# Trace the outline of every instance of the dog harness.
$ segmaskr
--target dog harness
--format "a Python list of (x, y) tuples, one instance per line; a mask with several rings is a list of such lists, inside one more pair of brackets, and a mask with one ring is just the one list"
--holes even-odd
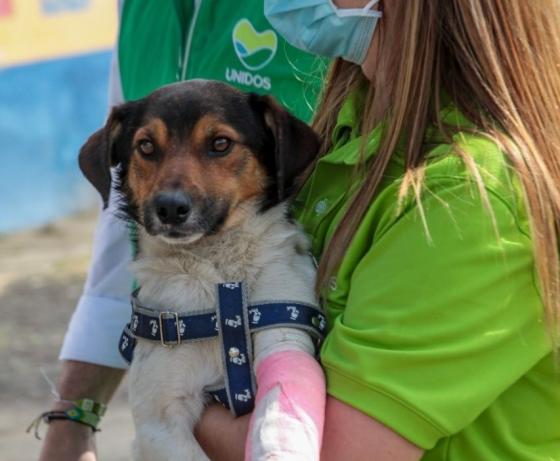
[(119, 342), (119, 352), (129, 364), (132, 360), (137, 338), (158, 342), (165, 347), (173, 347), (185, 343), (204, 340), (218, 337), (222, 347), (222, 356), (225, 373), (225, 387), (205, 389), (214, 399), (228, 409), (237, 417), (252, 411), (256, 393), (253, 369), (253, 359), (251, 334), (270, 328), (283, 327), (297, 328), (308, 332), (318, 345), (324, 336), (326, 322), (323, 313), (315, 306), (306, 303), (285, 301), (269, 301), (248, 305), (242, 282), (218, 284), (218, 308), (186, 314), (174, 311), (158, 311), (141, 305), (137, 298), (139, 288), (131, 295), (132, 314), (130, 323), (126, 325)]

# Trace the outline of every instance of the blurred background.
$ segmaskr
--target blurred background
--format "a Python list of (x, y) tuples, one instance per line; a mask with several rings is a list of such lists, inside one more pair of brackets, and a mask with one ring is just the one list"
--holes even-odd
[[(81, 176), (77, 164), (77, 153), (84, 140), (102, 124), (107, 112), (108, 76), (117, 25), (117, 0), (0, 0), (0, 341), (0, 461), (36, 460), (41, 444), (24, 431), (35, 416), (49, 408), (51, 399), (49, 386), (40, 371), (41, 366), (52, 380), (56, 381), (59, 370), (57, 357), (68, 320), (81, 293), (89, 261), (97, 207), (97, 195)], [(109, 410), (98, 440), (100, 459), (114, 461), (127, 459), (132, 432), (124, 390), (120, 390)]]

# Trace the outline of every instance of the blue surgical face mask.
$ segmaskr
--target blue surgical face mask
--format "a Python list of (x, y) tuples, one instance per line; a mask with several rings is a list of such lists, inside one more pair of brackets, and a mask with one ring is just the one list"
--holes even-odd
[(293, 46), (313, 54), (329, 57), (341, 57), (346, 60), (360, 65), (364, 61), (378, 20), (382, 13), (371, 9), (380, 0), (372, 0), (363, 8), (344, 9), (336, 7), (331, 0), (264, 0), (265, 15), (274, 28)]

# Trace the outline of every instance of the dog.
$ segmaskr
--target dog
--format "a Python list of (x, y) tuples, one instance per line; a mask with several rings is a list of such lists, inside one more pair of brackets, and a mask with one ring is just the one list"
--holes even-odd
[[(123, 217), (136, 223), (138, 230), (138, 254), (131, 268), (140, 288), (135, 298), (141, 313), (146, 305), (155, 315), (150, 323), (154, 331), (159, 327), (163, 344), (164, 319), (171, 327), (175, 345), (185, 325), (175, 312), (196, 314), (217, 306), (220, 301), (216, 285), (236, 289), (242, 281), (248, 306), (274, 300), (290, 300), (288, 321), (296, 319), (302, 307), (317, 305), (314, 291), (315, 269), (309, 254), (309, 241), (288, 215), (288, 200), (297, 187), (297, 179), (312, 163), (318, 152), (319, 140), (311, 128), (287, 112), (269, 96), (243, 93), (221, 82), (194, 80), (165, 86), (143, 99), (126, 103), (113, 109), (104, 127), (90, 137), (80, 151), (80, 166), (87, 179), (97, 188), (106, 207), (110, 194), (114, 193)], [(209, 399), (207, 391), (225, 383), (225, 365), (253, 361), (257, 366), (273, 353), (294, 350), (313, 358), (316, 345), (308, 332), (285, 324), (258, 331), (241, 354), (235, 346), (225, 356), (220, 341), (227, 326), (236, 327), (244, 314), (216, 321), (217, 336), (171, 347), (163, 347), (157, 342), (130, 336), (136, 343), (129, 375), (130, 403), (136, 430), (133, 452), (135, 460), (208, 460), (193, 436), (193, 429)], [(246, 444), (246, 459), (285, 459), (271, 457), (271, 450), (282, 450), (268, 439), (271, 424), (278, 424), (289, 433), (293, 450), (300, 451), (300, 459), (317, 459), (322, 427), (300, 430), (294, 417), (282, 415), (277, 406), (278, 392), (271, 392), (260, 399), (252, 416), (250, 440)], [(230, 398), (243, 402), (252, 395), (249, 389)], [(138, 316), (133, 317), (131, 329), (137, 331)], [(318, 394), (324, 393), (324, 383), (319, 380)], [(318, 407), (324, 406), (324, 397), (319, 396)], [(319, 317), (320, 328), (324, 330), (324, 318)], [(256, 309), (251, 321), (262, 314)]]

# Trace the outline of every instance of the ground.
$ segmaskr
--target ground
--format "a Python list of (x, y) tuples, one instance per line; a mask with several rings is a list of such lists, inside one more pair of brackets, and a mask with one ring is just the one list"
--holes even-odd
[[(40, 371), (41, 366), (52, 380), (56, 380), (60, 367), (57, 357), (66, 327), (83, 287), (90, 257), (93, 231), (96, 219), (95, 212), (88, 212), (61, 220), (40, 229), (0, 235), (0, 346), (0, 399), (2, 406), (0, 413), (0, 460), (5, 461), (29, 461), (38, 458), (40, 443), (32, 435), (24, 433), (26, 428), (35, 416), (49, 408), (51, 400), (49, 387)], [(98, 436), (98, 448), (101, 461), (119, 461), (129, 459), (129, 450), (133, 435), (132, 421), (127, 407), (125, 386), (121, 386), (102, 423), (102, 431)]]

